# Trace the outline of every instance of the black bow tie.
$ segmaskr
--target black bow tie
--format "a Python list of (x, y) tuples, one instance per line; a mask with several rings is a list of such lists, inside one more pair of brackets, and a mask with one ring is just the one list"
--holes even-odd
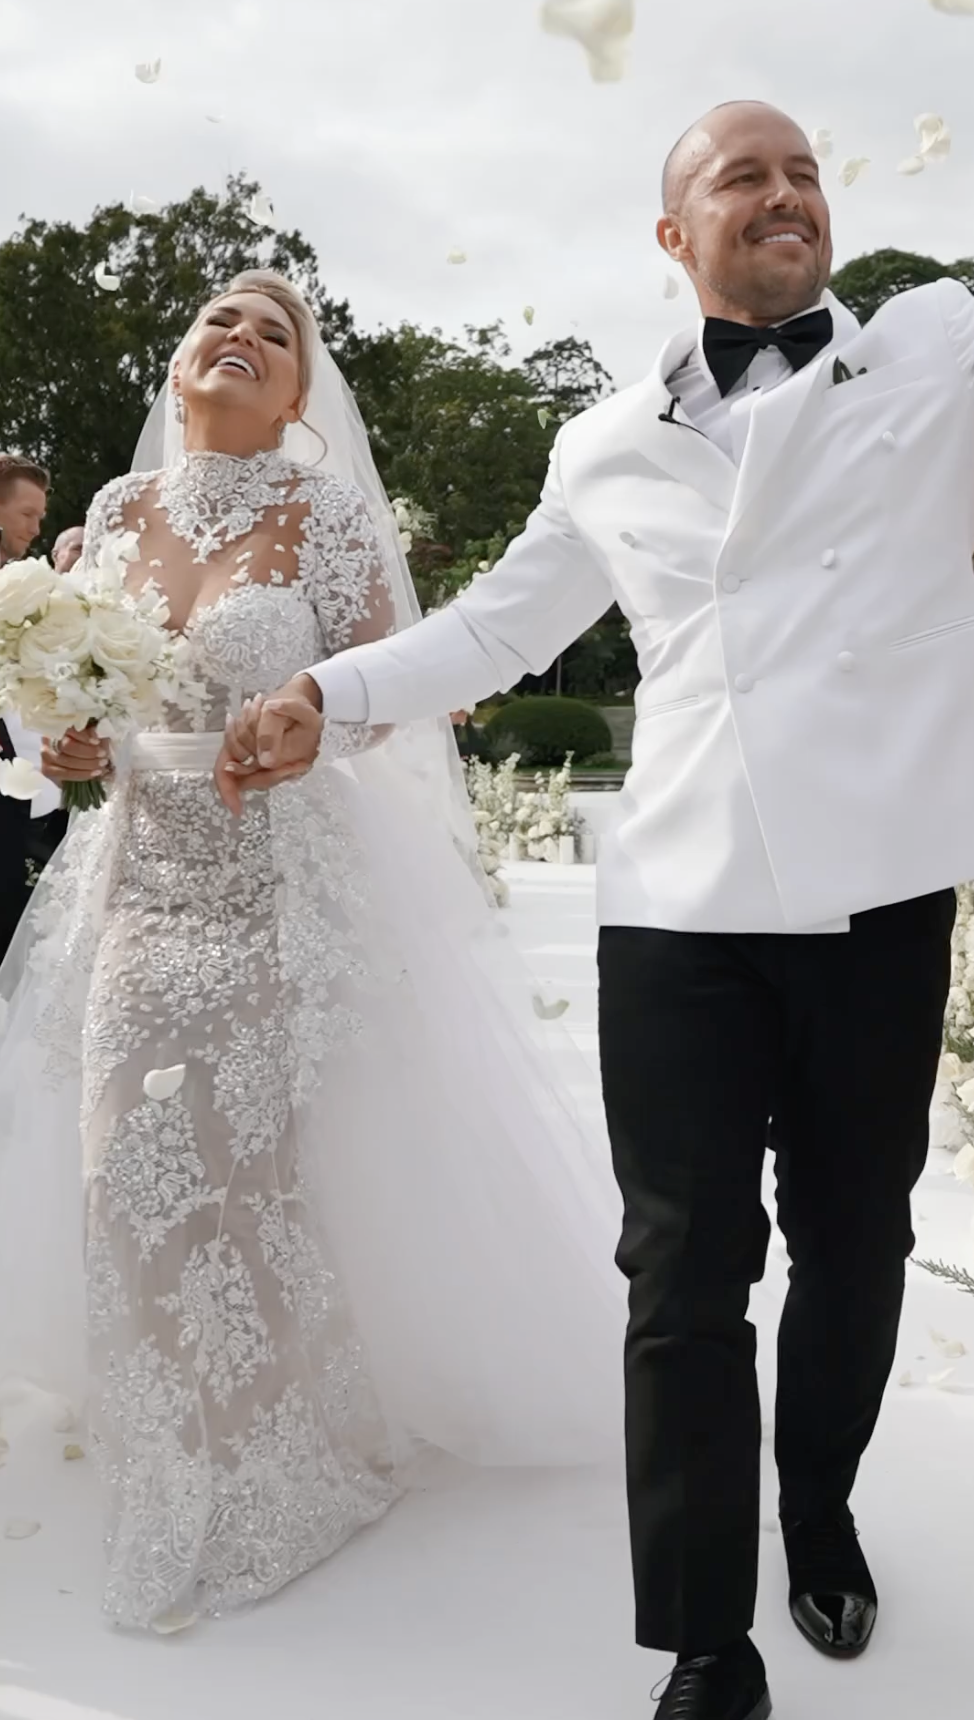
[(798, 317), (779, 327), (755, 328), (720, 318), (707, 318), (704, 325), (703, 350), (708, 366), (722, 396), (726, 396), (744, 375), (759, 350), (777, 348), (796, 372), (813, 360), (833, 339), (833, 320), (830, 310), (822, 308)]

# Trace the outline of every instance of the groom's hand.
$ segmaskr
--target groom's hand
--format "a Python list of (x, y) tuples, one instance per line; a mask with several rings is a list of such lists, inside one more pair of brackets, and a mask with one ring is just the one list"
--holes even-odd
[(242, 792), (254, 790), (267, 790), (305, 774), (315, 765), (323, 727), (319, 689), (311, 677), (301, 675), (271, 697), (248, 701), (237, 718), (228, 720), (224, 744), (215, 768), (215, 784), (226, 807), (237, 816), (242, 810)]

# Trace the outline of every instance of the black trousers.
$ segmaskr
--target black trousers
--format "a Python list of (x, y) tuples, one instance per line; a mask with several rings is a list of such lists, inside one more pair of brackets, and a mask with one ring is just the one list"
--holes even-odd
[(776, 1152), (779, 1216), (793, 1266), (780, 1330), (776, 1446), (783, 1514), (804, 1517), (845, 1505), (873, 1431), (893, 1361), (912, 1236), (910, 1194), (924, 1167), (949, 974), (955, 896), (948, 892), (859, 916), (845, 935), (708, 935), (621, 928), (604, 929), (600, 946), (600, 1029), (604, 1093), (615, 1164), (626, 1207), (618, 1263), (630, 1281), (630, 1322), (626, 1353), (628, 1481), (638, 1640), (646, 1648), (699, 1652), (719, 1648), (752, 1628), (757, 1583), (761, 1428), (753, 1329), (747, 1318), (750, 1289), (763, 1276), (770, 1226), (760, 1196), (766, 1147)]
[(28, 803), (0, 797), (0, 961), (6, 954), (19, 922), (31, 899), (33, 879), (42, 871), (56, 850), (67, 829), (67, 814), (59, 810), (39, 819), (31, 819)]

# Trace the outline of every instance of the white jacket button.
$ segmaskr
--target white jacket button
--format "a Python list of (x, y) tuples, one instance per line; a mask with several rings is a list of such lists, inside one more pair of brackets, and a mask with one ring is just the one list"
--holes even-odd
[(740, 673), (735, 678), (734, 684), (736, 691), (742, 694), (746, 694), (753, 690), (754, 682), (748, 674)]
[(821, 556), (821, 564), (824, 568), (829, 569), (835, 566), (837, 559), (836, 549), (830, 548), (824, 551)]
[(840, 653), (837, 659), (837, 665), (840, 671), (844, 673), (852, 673), (856, 667), (856, 658), (851, 652), (845, 651)]
[(742, 583), (740, 577), (733, 573), (727, 573), (722, 576), (721, 583), (722, 588), (725, 592), (733, 594), (739, 591)]
[(882, 442), (885, 448), (892, 451), (896, 446), (896, 439), (895, 434), (888, 430), (882, 434)]

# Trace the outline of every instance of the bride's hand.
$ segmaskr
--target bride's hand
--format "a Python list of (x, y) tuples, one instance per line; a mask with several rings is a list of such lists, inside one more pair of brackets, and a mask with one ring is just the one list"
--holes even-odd
[(225, 739), (214, 771), (216, 786), (222, 800), (233, 815), (240, 816), (243, 791), (266, 790), (306, 774), (311, 768), (317, 755), (322, 723), (321, 716), (314, 712), (314, 746), (310, 747), (306, 732), (309, 725), (296, 718), (290, 708), (293, 704), (292, 688), (287, 688), (274, 697), (272, 717), (275, 736), (282, 720), (289, 730), (301, 731), (300, 741), (296, 736), (276, 750), (268, 768), (258, 762), (258, 754), (266, 749), (267, 701), (261, 696), (246, 702), (238, 716), (227, 720)]
[(61, 740), (55, 741), (43, 738), (40, 769), (45, 777), (59, 786), (96, 780), (110, 774), (112, 766), (109, 744), (92, 729), (83, 731), (69, 730)]

